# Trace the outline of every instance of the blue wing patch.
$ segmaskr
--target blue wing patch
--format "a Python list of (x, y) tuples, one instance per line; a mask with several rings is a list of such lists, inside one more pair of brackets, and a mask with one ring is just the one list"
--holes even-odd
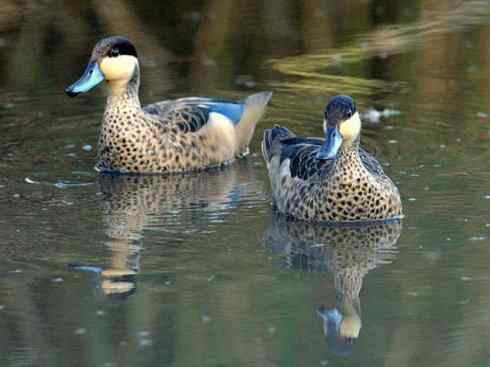
[(212, 112), (216, 112), (221, 114), (229, 118), (235, 125), (239, 123), (243, 114), (244, 108), (244, 104), (228, 101), (221, 101), (209, 99), (209, 100), (199, 103), (197, 107), (207, 110), (208, 113)]

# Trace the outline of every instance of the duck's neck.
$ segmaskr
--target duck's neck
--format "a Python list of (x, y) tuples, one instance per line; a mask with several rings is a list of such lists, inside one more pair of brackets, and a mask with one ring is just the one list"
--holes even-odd
[(336, 163), (342, 165), (353, 161), (359, 159), (359, 148), (360, 140), (358, 136), (355, 140), (346, 144), (344, 143), (341, 147), (338, 154), (336, 161)]
[(112, 81), (108, 82), (109, 91), (109, 95), (107, 99), (106, 110), (112, 110), (119, 107), (123, 106), (125, 110), (130, 109), (140, 109), (141, 105), (139, 97), (139, 88), (140, 82), (139, 73), (139, 69), (140, 68), (136, 67), (132, 78), (128, 81)]

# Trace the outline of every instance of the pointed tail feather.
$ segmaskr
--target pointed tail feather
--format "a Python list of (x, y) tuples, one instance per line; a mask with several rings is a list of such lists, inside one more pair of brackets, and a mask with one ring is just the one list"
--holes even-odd
[(262, 92), (251, 95), (242, 101), (244, 105), (244, 109), (239, 123), (235, 126), (235, 130), (238, 144), (237, 151), (238, 154), (242, 154), (247, 152), (249, 144), (252, 138), (257, 123), (264, 113), (267, 104), (272, 96), (272, 92)]
[(270, 161), (272, 157), (276, 152), (280, 142), (285, 139), (291, 138), (296, 135), (286, 128), (276, 125), (274, 127), (265, 131), (262, 141), (262, 152), (265, 160), (268, 162)]

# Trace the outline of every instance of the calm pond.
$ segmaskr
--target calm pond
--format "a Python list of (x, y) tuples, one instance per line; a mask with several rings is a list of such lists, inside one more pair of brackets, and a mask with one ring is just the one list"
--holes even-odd
[[(0, 13), (0, 366), (490, 366), (490, 3), (486, 1), (236, 1), (107, 1), (27, 1), (3, 0)], [(259, 123), (249, 157), (221, 170), (177, 176), (99, 176), (94, 170), (97, 132), (105, 103), (103, 87), (72, 100), (64, 94), (63, 88), (80, 77), (96, 39), (115, 34), (126, 35), (136, 43), (142, 67), (141, 99), (144, 104), (168, 98), (197, 95), (239, 98), (263, 89), (275, 91), (266, 115)], [(333, 228), (288, 220), (272, 213), (268, 177), (259, 149), (263, 131), (278, 122), (305, 136), (321, 136), (323, 108), (331, 96), (340, 92), (354, 96), (363, 117), (363, 146), (374, 154), (400, 188), (406, 217), (399, 223), (358, 228)]]

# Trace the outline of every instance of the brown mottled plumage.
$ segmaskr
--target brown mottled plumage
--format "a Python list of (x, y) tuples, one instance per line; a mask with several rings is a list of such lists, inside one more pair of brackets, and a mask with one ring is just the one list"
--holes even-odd
[(142, 108), (139, 99), (140, 71), (135, 48), (128, 39), (119, 36), (104, 39), (98, 42), (95, 47), (85, 73), (79, 81), (67, 88), (66, 92), (72, 96), (89, 90), (102, 81), (106, 81), (109, 88), (109, 94), (98, 141), (98, 161), (96, 168), (101, 171), (115, 171), (123, 173), (155, 173), (178, 172), (202, 169), (225, 164), (246, 153), (256, 125), (262, 115), (271, 96), (270, 92), (257, 93), (241, 101), (229, 101), (198, 97), (194, 97), (156, 103)]
[(360, 121), (352, 99), (346, 96), (338, 96), (333, 98), (326, 109), (325, 120), (326, 139), (299, 138), (285, 128), (277, 126), (266, 131), (262, 143), (262, 151), (267, 164), (272, 190), (273, 201), (279, 212), (301, 219), (312, 221), (333, 221), (337, 222), (350, 221), (384, 220), (402, 217), (402, 206), (398, 190), (389, 177), (385, 175), (381, 166), (371, 155), (359, 147)]

